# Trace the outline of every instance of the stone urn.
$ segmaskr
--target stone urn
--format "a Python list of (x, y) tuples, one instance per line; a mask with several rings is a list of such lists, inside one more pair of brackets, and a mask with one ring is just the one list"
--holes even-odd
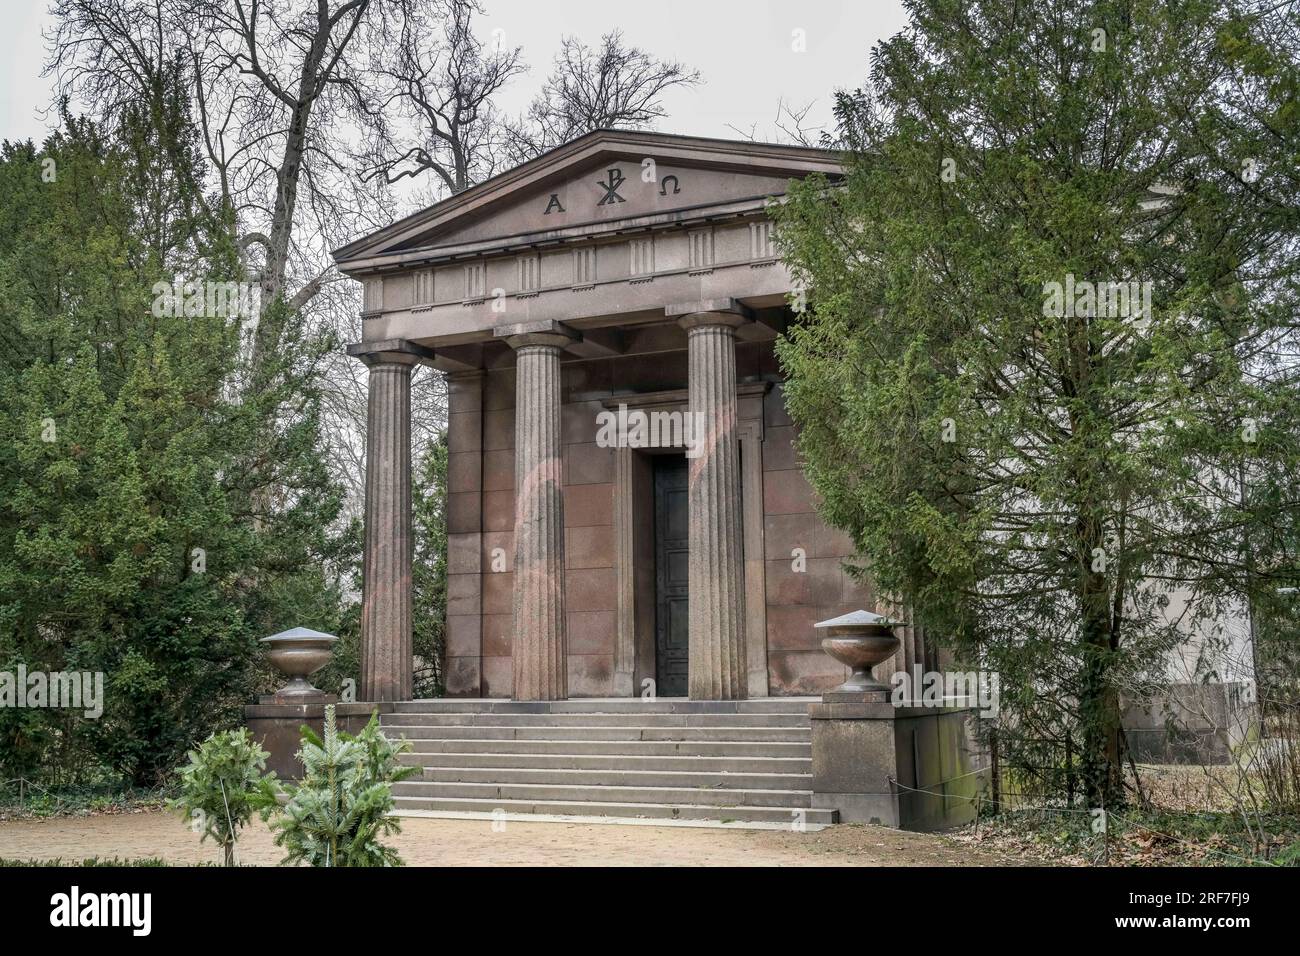
[(322, 668), (329, 662), (337, 637), (302, 627), (297, 627), (262, 639), (260, 643), (266, 646), (268, 659), (289, 681), (274, 694), (273, 699), (276, 703), (318, 702), (332, 700), (333, 696), (327, 694), (310, 684), (307, 679)]
[(890, 687), (874, 678), (872, 668), (894, 656), (900, 645), (900, 641), (893, 631), (898, 622), (865, 610), (859, 610), (839, 617), (816, 623), (814, 627), (826, 631), (821, 643), (822, 649), (835, 660), (851, 669), (850, 677), (832, 692), (838, 694), (855, 694), (888, 691)]

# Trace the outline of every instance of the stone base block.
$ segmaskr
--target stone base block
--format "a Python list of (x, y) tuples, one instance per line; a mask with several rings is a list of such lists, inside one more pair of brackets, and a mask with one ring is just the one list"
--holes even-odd
[[(301, 727), (307, 725), (318, 735), (323, 733), (325, 702), (290, 704), (261, 703), (244, 707), (245, 723), (256, 741), (268, 752), (267, 769), (273, 771), (282, 779), (300, 779), (302, 767), (296, 756), (301, 746)], [(365, 727), (373, 712), (388, 713), (394, 708), (391, 703), (369, 703), (356, 702), (335, 704), (336, 725), (340, 730), (355, 734)]]
[(854, 701), (838, 694), (809, 707), (812, 729), (813, 808), (838, 810), (841, 822), (874, 824), (913, 830), (937, 830), (973, 822), (977, 809), (976, 795), (985, 782), (988, 770), (982, 767), (969, 730), (976, 711), (964, 708), (895, 707), (886, 701), (863, 698)]

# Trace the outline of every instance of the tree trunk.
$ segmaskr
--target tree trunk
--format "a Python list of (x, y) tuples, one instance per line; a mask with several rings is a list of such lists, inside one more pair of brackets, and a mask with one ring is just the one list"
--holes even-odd
[(1110, 663), (1112, 649), (1107, 596), (1104, 579), (1099, 573), (1089, 573), (1085, 585), (1085, 607), (1081, 633), (1084, 659), (1079, 699), (1079, 710), (1083, 741), (1081, 760), (1084, 791), (1090, 807), (1118, 807), (1122, 802), (1120, 734), (1120, 718), (1117, 691), (1109, 681)]

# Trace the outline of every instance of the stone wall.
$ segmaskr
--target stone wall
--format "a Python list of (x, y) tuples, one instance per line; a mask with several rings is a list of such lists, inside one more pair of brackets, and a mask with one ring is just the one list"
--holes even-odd
[(1156, 696), (1144, 699), (1121, 699), (1122, 725), (1127, 743), (1135, 761), (1142, 763), (1165, 764), (1219, 765), (1232, 763), (1234, 750), (1249, 737), (1258, 720), (1252, 685), (1244, 682), (1194, 684), (1171, 684)]
[[(774, 694), (820, 694), (842, 683), (848, 672), (826, 656), (820, 647), (821, 636), (812, 625), (860, 608), (871, 610), (875, 607), (870, 588), (856, 581), (843, 567), (844, 559), (853, 555), (852, 542), (846, 534), (826, 525), (816, 514), (814, 494), (797, 461), (794, 446), (796, 430), (785, 408), (782, 390), (778, 384), (765, 398), (764, 473), (764, 529), (768, 644), (770, 685)], [(795, 549), (801, 549), (806, 570), (795, 571)]]
[[(268, 752), (267, 770), (274, 772), (280, 780), (295, 780), (301, 778), (303, 766), (297, 757), (302, 742), (301, 727), (309, 726), (319, 737), (324, 734), (325, 701), (308, 703), (290, 704), (262, 703), (244, 706), (245, 723), (256, 743)], [(374, 714), (391, 713), (391, 703), (335, 703), (336, 728), (340, 731), (355, 735), (361, 732)]]

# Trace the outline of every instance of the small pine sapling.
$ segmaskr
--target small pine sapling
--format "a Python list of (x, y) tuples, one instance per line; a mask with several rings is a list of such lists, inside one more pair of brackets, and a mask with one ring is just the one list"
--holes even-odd
[(333, 705), (326, 708), (323, 738), (304, 726), (302, 747), (298, 755), (306, 768), (301, 783), (291, 787), (283, 816), (275, 822), (276, 843), (286, 849), (285, 864), (307, 863), (313, 866), (397, 866), (403, 863), (395, 850), (380, 843), (381, 837), (400, 832), (399, 820), (387, 815), (393, 805), (391, 785), (418, 772), (419, 768), (398, 765), (397, 756), (411, 748), (407, 741), (392, 742), (380, 731), (376, 714), (356, 737), (337, 730)]

